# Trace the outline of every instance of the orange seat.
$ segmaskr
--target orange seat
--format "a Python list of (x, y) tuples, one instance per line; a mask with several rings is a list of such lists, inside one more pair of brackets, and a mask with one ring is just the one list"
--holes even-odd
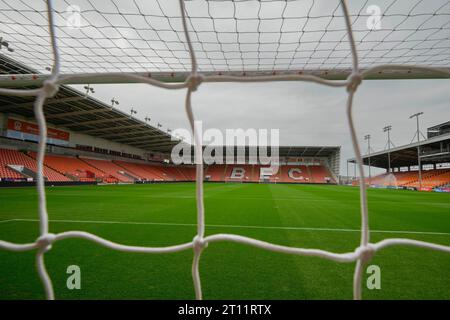
[[(371, 184), (387, 186), (387, 185), (391, 185), (409, 187), (419, 188), (419, 178), (418, 171), (412, 171), (408, 172), (393, 172), (391, 176), (386, 173), (373, 177), (370, 182)], [(434, 169), (430, 170), (422, 171), (422, 187), (433, 188), (445, 185), (450, 183), (450, 169)]]
[[(25, 178), (25, 176), (16, 172), (17, 171), (12, 170), (7, 167), (9, 165), (20, 165), (36, 173), (37, 171), (37, 161), (33, 158), (23, 153), (16, 150), (6, 149), (0, 149), (0, 178), (9, 178), (16, 179)], [(44, 166), (43, 170), (44, 176), (48, 181), (71, 181), (70, 179), (58, 172), (46, 166), (44, 161)]]

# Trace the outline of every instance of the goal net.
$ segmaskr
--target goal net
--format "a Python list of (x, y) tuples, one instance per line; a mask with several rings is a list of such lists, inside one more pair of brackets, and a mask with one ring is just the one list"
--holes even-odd
[[(36, 70), (35, 74), (25, 74), (18, 69), (16, 74), (0, 75), (0, 95), (35, 96), (34, 110), (40, 133), (37, 176), (40, 228), (40, 235), (35, 242), (22, 244), (0, 241), (0, 248), (15, 251), (36, 250), (36, 268), (48, 299), (55, 299), (50, 275), (46, 271), (44, 256), (54, 243), (70, 238), (83, 238), (114, 250), (157, 254), (193, 249), (192, 275), (196, 298), (203, 299), (199, 270), (201, 256), (209, 243), (229, 241), (287, 254), (319, 257), (343, 263), (355, 263), (353, 285), (354, 299), (361, 299), (361, 284), (364, 267), (378, 251), (391, 246), (416, 246), (450, 253), (449, 246), (401, 238), (390, 238), (374, 243), (370, 242), (369, 221), (364, 170), (352, 112), (354, 94), (363, 80), (374, 78), (450, 78), (450, 49), (449, 29), (450, 1), (396, 0), (378, 1), (374, 7), (366, 1), (323, 0), (261, 1), (252, 0), (144, 1), (99, 1), (91, 0), (69, 1), (17, 1), (0, 0), (0, 24), (2, 53)], [(352, 252), (337, 253), (316, 249), (283, 246), (233, 234), (216, 234), (205, 236), (203, 193), (203, 172), (201, 138), (194, 128), (194, 114), (190, 96), (200, 87), (210, 82), (267, 82), (272, 81), (306, 81), (346, 90), (348, 96), (346, 104), (348, 126), (360, 174), (361, 241), (358, 247)], [(143, 83), (170, 90), (186, 90), (185, 111), (194, 134), (196, 158), (197, 235), (191, 242), (165, 247), (142, 247), (119, 244), (87, 232), (69, 231), (53, 234), (49, 230), (43, 171), (47, 127), (43, 109), (46, 99), (55, 96), (61, 84), (123, 83)]]

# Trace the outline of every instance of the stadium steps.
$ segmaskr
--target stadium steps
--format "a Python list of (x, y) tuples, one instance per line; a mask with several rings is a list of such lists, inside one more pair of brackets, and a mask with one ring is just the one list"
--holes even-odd
[(7, 149), (0, 149), (0, 178), (5, 179), (24, 179), (25, 177), (20, 173), (8, 167), (8, 164), (11, 164), (7, 157), (6, 152)]
[(128, 172), (132, 174), (141, 178), (141, 180), (162, 180), (163, 178), (153, 170), (150, 169), (151, 166), (146, 164), (139, 163), (133, 162), (127, 162), (118, 160), (118, 161), (114, 160), (113, 162), (117, 165), (123, 168)]
[[(52, 168), (47, 165), (44, 157), (44, 179), (48, 181), (71, 181), (71, 179), (66, 176), (58, 171)], [(27, 168), (31, 171), (28, 173), (34, 174), (36, 177), (37, 165), (37, 158), (32, 157), (32, 155), (28, 152), (23, 152), (22, 154), (27, 158), (32, 160), (36, 163), (36, 167), (34, 168)]]
[(221, 181), (225, 181), (226, 177), (226, 174), (228, 165), (226, 164), (225, 164), (223, 172), (221, 177), (220, 178)]
[[(37, 175), (36, 172), (33, 171), (29, 169), (22, 165), (14, 165), (8, 164), (7, 167), (8, 168), (27, 178), (29, 178), (36, 179)], [(46, 179), (48, 178), (44, 177), (45, 180), (48, 180)]]
[[(31, 156), (27, 153), (16, 150), (8, 149), (0, 149), (0, 157), (1, 167), (4, 167), (6, 165), (17, 165), (22, 166), (30, 171), (25, 170), (27, 176), (35, 178), (37, 170), (37, 163), (36, 159)], [(45, 160), (43, 170), (44, 178), (49, 181), (70, 181), (70, 179), (49, 167), (45, 165)], [(22, 176), (17, 178), (24, 178), (23, 174)]]
[(204, 179), (206, 182), (205, 178), (206, 180), (205, 176), (206, 178), (209, 174), (209, 170), (210, 166), (206, 165), (204, 168)]
[(177, 181), (177, 177), (176, 175), (173, 171), (171, 167), (159, 165), (160, 166), (155, 166), (156, 169), (160, 171), (165, 181)]
[(92, 164), (87, 161), (86, 160), (86, 159), (79, 157), (77, 157), (78, 160), (84, 163), (89, 166), (94, 168), (95, 169), (102, 172), (102, 173), (107, 174), (107, 173), (96, 166)]
[[(72, 162), (72, 160), (77, 158), (68, 157), (66, 156), (52, 155), (46, 154), (44, 158), (44, 164), (48, 167), (66, 177), (70, 180), (77, 181), (79, 181), (79, 177), (75, 176), (74, 172), (72, 173), (67, 172), (63, 170), (62, 171), (63, 165), (65, 169), (67, 165), (67, 164)], [(28, 152), (29, 156), (35, 159), (37, 158), (37, 153), (35, 152)]]
[(69, 173), (68, 173), (64, 174), (64, 175), (73, 181), (80, 181), (80, 178), (76, 176)]
[(122, 164), (120, 161), (115, 161), (113, 160), (112, 162), (123, 169), (124, 170), (130, 174), (131, 178), (133, 178), (135, 180), (143, 180), (147, 178), (143, 177), (132, 170), (131, 170), (123, 165)]
[[(47, 167), (51, 168), (56, 171), (65, 176), (71, 180), (76, 181), (95, 181), (103, 179), (105, 177), (105, 173), (102, 171), (97, 169), (82, 161), (78, 157), (68, 156), (47, 154), (44, 159), (44, 163)], [(34, 152), (28, 152), (29, 156), (36, 158), (37, 154)]]
[(175, 167), (174, 167), (179, 173), (182, 178), (183, 176), (183, 180), (188, 181), (190, 181), (191, 180), (181, 168)]
[(187, 179), (186, 177), (181, 170), (177, 167), (170, 167), (170, 169), (173, 174), (176, 178), (177, 180), (182, 181), (186, 181)]
[(333, 171), (330, 167), (327, 161), (323, 161), (325, 162), (325, 167), (326, 167), (329, 174), (332, 179), (333, 182), (336, 183), (340, 180), (339, 179), (338, 177)]
[(165, 176), (163, 171), (161, 171), (159, 166), (150, 165), (147, 165), (143, 166), (144, 171), (145, 170), (155, 177), (156, 180), (160, 180), (162, 181), (166, 180)]
[(60, 168), (60, 172), (62, 171), (64, 175), (76, 181), (101, 181), (106, 178), (107, 174), (103, 171), (83, 161), (78, 157), (65, 156), (53, 155), (46, 155), (45, 161), (49, 167), (56, 168), (54, 167)]
[(309, 178), (308, 182), (315, 182), (315, 180), (313, 179), (309, 165), (306, 165), (306, 169), (308, 174), (308, 180)]
[[(78, 181), (75, 176), (70, 175), (66, 173), (62, 172), (56, 168), (55, 168), (51, 166), (46, 163), (46, 159), (44, 159), (44, 165), (61, 174), (61, 175), (65, 176), (69, 179), (74, 181)], [(28, 156), (34, 159), (36, 159), (37, 154), (29, 151), (27, 154)]]
[[(188, 178), (188, 180), (193, 181), (197, 180), (196, 179), (196, 167), (183, 167), (183, 170), (185, 174)], [(206, 172), (207, 168), (206, 164), (204, 167), (204, 171)]]
[(140, 178), (136, 176), (129, 172), (125, 171), (118, 171), (118, 173), (128, 178), (134, 182), (135, 181), (137, 181), (142, 180)]
[(79, 157), (78, 159), (84, 162), (98, 170), (103, 172), (108, 176), (102, 180), (107, 183), (114, 182), (113, 180), (116, 179), (120, 182), (133, 182), (133, 180), (122, 174), (120, 172), (122, 168), (113, 163), (112, 161), (83, 158)]
[(162, 166), (163, 171), (167, 174), (168, 177), (174, 181), (180, 181), (185, 180), (185, 178), (183, 174), (181, 174), (177, 167), (169, 166), (165, 165), (167, 166)]

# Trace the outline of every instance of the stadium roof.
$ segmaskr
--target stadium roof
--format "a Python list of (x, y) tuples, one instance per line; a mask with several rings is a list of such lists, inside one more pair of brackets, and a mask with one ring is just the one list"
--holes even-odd
[[(281, 146), (278, 148), (279, 156), (282, 157), (328, 157), (340, 151), (340, 146)], [(248, 156), (249, 153), (249, 146), (245, 146), (245, 151)], [(223, 155), (226, 155), (226, 149), (230, 147), (224, 146), (223, 149)], [(237, 155), (237, 148), (235, 145), (234, 150), (234, 154)], [(267, 146), (268, 152), (270, 155), (270, 146)]]
[[(179, 142), (172, 141), (172, 137), (167, 133), (104, 103), (75, 89), (62, 85), (54, 98), (47, 99), (44, 108), (45, 115), (48, 123), (74, 131), (143, 149), (149, 151), (165, 153), (170, 152), (173, 146)], [(35, 97), (21, 97), (0, 95), (0, 113), (13, 113), (29, 118), (34, 118), (33, 105)], [(9, 74), (36, 73), (34, 70), (0, 54), (0, 74)]]
[(309, 146), (297, 147), (281, 146), (279, 149), (279, 155), (282, 157), (326, 157), (330, 156), (340, 151), (340, 146)]
[[(59, 91), (55, 97), (46, 100), (44, 111), (48, 123), (74, 131), (155, 152), (170, 153), (173, 147), (179, 141), (172, 141), (171, 135), (98, 100), (68, 86), (61, 85)], [(279, 157), (327, 157), (339, 152), (340, 146), (280, 146), (279, 151)], [(35, 98), (31, 97), (0, 96), (0, 113), (13, 113), (29, 118), (34, 118), (33, 105)], [(38, 74), (36, 71), (1, 54), (0, 55), (0, 74), (20, 74), (31, 73)], [(226, 154), (226, 145), (222, 153)], [(247, 145), (246, 150), (247, 155), (249, 149)]]
[[(436, 136), (420, 142), (421, 156), (421, 160), (422, 164), (432, 164), (450, 162), (450, 152), (449, 148), (450, 142), (450, 133)], [(391, 167), (417, 166), (417, 151), (418, 141), (410, 144), (393, 148), (390, 149)], [(388, 157), (389, 150), (382, 150), (384, 151), (375, 152), (370, 155), (370, 165), (376, 167), (385, 168), (385, 169), (389, 168)], [(363, 161), (365, 165), (369, 164), (369, 155), (363, 155)], [(348, 161), (355, 164), (355, 157), (348, 160)]]

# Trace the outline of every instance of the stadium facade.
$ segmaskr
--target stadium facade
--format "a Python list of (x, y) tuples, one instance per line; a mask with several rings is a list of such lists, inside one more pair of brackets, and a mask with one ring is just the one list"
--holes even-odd
[[(158, 123), (155, 127), (150, 123), (142, 121), (117, 109), (114, 100), (108, 105), (92, 97), (91, 87), (85, 85), (86, 92), (81, 92), (68, 86), (61, 86), (55, 97), (46, 100), (44, 111), (48, 126), (48, 142), (46, 152), (44, 175), (48, 183), (57, 184), (100, 183), (131, 183), (177, 181), (195, 181), (195, 167), (191, 165), (172, 165), (170, 154), (174, 146), (184, 142), (161, 129)], [(269, 165), (251, 164), (248, 147), (244, 147), (245, 160), (205, 166), (205, 181), (259, 182), (282, 183), (337, 183), (339, 179), (340, 146), (280, 146), (278, 150), (281, 168), (275, 173), (268, 171)], [(36, 154), (39, 137), (38, 127), (34, 118), (34, 97), (22, 97), (0, 96), (0, 178), (3, 185), (15, 185), (32, 184), (36, 176)], [(0, 54), (0, 74), (39, 74), (34, 70)], [(229, 147), (223, 147), (223, 155), (226, 156)], [(236, 146), (232, 153), (237, 156), (238, 151)]]

